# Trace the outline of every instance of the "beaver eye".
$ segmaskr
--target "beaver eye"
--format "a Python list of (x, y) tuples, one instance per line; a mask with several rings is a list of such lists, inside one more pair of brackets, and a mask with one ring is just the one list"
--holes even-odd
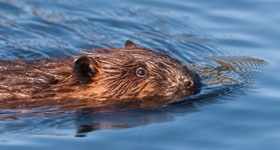
[(136, 75), (139, 77), (145, 77), (147, 73), (146, 69), (142, 67), (140, 67), (136, 69)]

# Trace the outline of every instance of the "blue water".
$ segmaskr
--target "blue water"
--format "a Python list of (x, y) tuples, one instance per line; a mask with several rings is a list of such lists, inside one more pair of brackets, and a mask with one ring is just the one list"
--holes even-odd
[[(60, 58), (68, 55), (72, 56), (79, 52), (94, 48), (122, 47), (126, 39), (134, 40), (139, 45), (164, 52), (175, 57), (184, 63), (201, 65), (213, 62), (201, 58), (201, 56), (217, 57), (224, 56), (230, 57), (243, 56), (262, 59), (270, 64), (266, 67), (257, 67), (263, 74), (255, 78), (251, 86), (240, 88), (232, 88), (226, 93), (224, 89), (213, 91), (214, 97), (185, 105), (178, 105), (157, 109), (120, 111), (102, 114), (86, 114), (74, 111), (44, 112), (26, 113), (30, 110), (21, 110), (23, 114), (18, 114), (15, 109), (0, 110), (0, 149), (6, 150), (19, 149), (139, 149), (242, 149), (280, 149), (280, 115), (280, 89), (279, 64), (280, 56), (278, 52), (280, 45), (279, 41), (280, 37), (280, 1), (274, 0), (233, 0), (191, 0), (187, 1), (179, 0), (170, 1), (164, 0), (142, 0), (137, 1), (121, 0), (117, 1), (101, 0), (48, 0), (0, 0), (0, 59), (23, 59)], [(254, 63), (253, 67), (259, 65)]]

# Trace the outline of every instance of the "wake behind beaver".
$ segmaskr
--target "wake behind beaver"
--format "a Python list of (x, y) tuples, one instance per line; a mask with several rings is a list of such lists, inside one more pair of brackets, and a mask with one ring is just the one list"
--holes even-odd
[(74, 104), (83, 107), (98, 107), (121, 104), (132, 103), (137, 103), (137, 107), (144, 107), (155, 106), (175, 101), (198, 93), (201, 87), (199, 76), (185, 65), (181, 63), (177, 60), (167, 55), (153, 51), (144, 47), (140, 47), (129, 40), (125, 44), (125, 48), (103, 49), (96, 49), (92, 51), (83, 53), (79, 56), (73, 58), (26, 61), (20, 60), (1, 60), (0, 75), (0, 96), (1, 108), (20, 108), (37, 107), (57, 105)]

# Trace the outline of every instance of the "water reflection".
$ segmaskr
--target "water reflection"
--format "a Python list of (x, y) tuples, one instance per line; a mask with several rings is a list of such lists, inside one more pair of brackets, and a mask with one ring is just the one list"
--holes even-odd
[(77, 131), (76, 136), (81, 137), (85, 136), (87, 132), (99, 130), (118, 129), (129, 128), (146, 125), (154, 123), (169, 122), (174, 121), (179, 114), (184, 114), (196, 111), (196, 107), (191, 107), (191, 105), (186, 106), (182, 105), (176, 107), (172, 106), (168, 106), (159, 108), (147, 109), (139, 109), (131, 111), (120, 111), (109, 113), (98, 114), (94, 114), (90, 109), (85, 110), (81, 110), (76, 113), (76, 120)]

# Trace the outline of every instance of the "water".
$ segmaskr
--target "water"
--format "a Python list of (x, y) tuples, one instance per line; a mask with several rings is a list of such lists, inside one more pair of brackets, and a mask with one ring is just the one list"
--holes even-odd
[[(185, 63), (194, 65), (194, 67), (208, 65), (217, 66), (218, 64), (205, 57), (225, 59), (229, 62), (233, 59), (238, 62), (242, 62), (242, 58), (246, 58), (245, 65), (234, 66), (238, 73), (231, 70), (225, 74), (239, 81), (228, 85), (223, 83), (217, 84), (211, 88), (204, 88), (199, 98), (194, 98), (195, 102), (191, 104), (179, 104), (161, 108), (130, 110), (96, 114), (92, 115), (89, 111), (53, 111), (49, 108), (41, 108), (37, 110), (18, 110), (8, 109), (0, 111), (0, 149), (48, 149), (52, 148), (83, 149), (222, 149), (280, 149), (279, 90), (279, 65), (280, 55), (276, 52), (280, 46), (279, 42), (280, 34), (280, 20), (279, 11), (280, 1), (274, 0), (264, 1), (239, 0), (233, 1), (226, 0), (200, 1), (191, 0), (187, 2), (182, 0), (170, 1), (163, 0), (159, 1), (123, 1), (114, 2), (105, 0), (99, 1), (52, 0), (48, 1), (38, 0), (0, 0), (0, 59), (23, 59), (58, 58), (68, 55), (73, 55), (84, 50), (95, 48), (122, 47), (126, 39), (130, 39), (143, 46), (161, 51), (173, 56)], [(266, 61), (269, 65), (257, 62), (248, 61), (248, 57), (258, 58)]]

